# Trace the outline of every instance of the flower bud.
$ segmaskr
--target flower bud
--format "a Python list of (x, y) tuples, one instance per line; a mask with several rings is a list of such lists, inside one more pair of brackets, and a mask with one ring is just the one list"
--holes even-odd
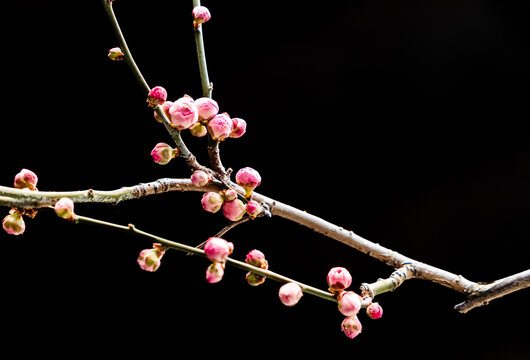
[(223, 190), (221, 193), (224, 197), (225, 201), (231, 201), (237, 198), (237, 192), (233, 189), (225, 189), (227, 190)]
[(219, 282), (222, 278), (224, 274), (224, 266), (222, 263), (216, 262), (212, 262), (208, 268), (207, 267), (206, 276), (206, 280), (211, 284)]
[(229, 255), (233, 252), (233, 243), (227, 241), (221, 238), (215, 237), (210, 237), (207, 241), (204, 247), (204, 251), (209, 260), (216, 262), (224, 263)]
[(167, 92), (164, 88), (160, 86), (156, 86), (149, 91), (147, 100), (148, 104), (149, 107), (153, 108), (164, 103), (167, 99)]
[(14, 235), (19, 235), (24, 233), (25, 229), (25, 223), (23, 219), (21, 214), (17, 211), (10, 211), (10, 214), (5, 217), (2, 222), (2, 226), (4, 230), (7, 234)]
[(121, 49), (122, 48), (116, 47), (109, 49), (108, 57), (112, 60), (115, 61), (120, 61), (124, 60), (124, 54)]
[(178, 153), (178, 148), (174, 149), (169, 145), (165, 143), (161, 142), (156, 145), (151, 152), (151, 155), (155, 163), (161, 165), (165, 165), (169, 163), (171, 159), (173, 159)]
[(300, 299), (303, 295), (301, 287), (298, 284), (290, 282), (292, 283), (287, 283), (282, 286), (279, 291), (279, 297), (282, 303), (287, 306), (293, 306), (297, 304)]
[(382, 317), (383, 311), (382, 307), (376, 302), (377, 303), (372, 303), (366, 308), (366, 312), (369, 318), (370, 317), (372, 319), (378, 319)]
[(327, 282), (329, 287), (329, 291), (333, 293), (338, 293), (347, 288), (351, 285), (352, 281), (352, 277), (348, 270), (342, 267), (333, 267), (328, 273), (327, 278)]
[(362, 299), (359, 295), (352, 291), (346, 291), (339, 294), (337, 300), (338, 308), (341, 313), (346, 316), (351, 316), (356, 315), (361, 308)]
[(188, 129), (195, 125), (198, 121), (198, 110), (192, 98), (188, 96), (185, 96), (180, 98), (173, 103), (169, 109), (170, 118), (172, 126), (179, 130), (183, 130)]
[(224, 216), (228, 219), (232, 221), (237, 221), (241, 219), (245, 213), (246, 211), (246, 207), (244, 203), (240, 200), (239, 199), (235, 199), (230, 201), (225, 201), (223, 205), (222, 206)]
[(192, 11), (193, 20), (194, 28), (198, 28), (201, 24), (206, 22), (211, 19), (211, 15), (208, 9), (204, 6), (196, 6)]
[(236, 175), (236, 180), (237, 184), (241, 186), (245, 189), (246, 193), (245, 197), (250, 197), (252, 192), (261, 182), (261, 177), (259, 173), (255, 170), (249, 167), (246, 167), (239, 170)]
[[(162, 104), (162, 109), (167, 117), (170, 120), (169, 109), (173, 103), (172, 101), (165, 101), (163, 105)], [(154, 117), (158, 122), (163, 123), (163, 119), (160, 117), (156, 111), (154, 111)]]
[(57, 201), (54, 207), (56, 214), (60, 217), (67, 220), (73, 220), (75, 215), (74, 212), (74, 204), (73, 202), (70, 198), (64, 197)]
[(205, 186), (210, 183), (211, 179), (211, 177), (205, 172), (201, 170), (196, 170), (191, 176), (191, 181), (193, 185), (197, 187), (201, 187)]
[(24, 189), (26, 188), (32, 190), (37, 190), (36, 186), (38, 181), (38, 177), (37, 176), (33, 171), (27, 169), (23, 169), (15, 176), (14, 183), (14, 187), (18, 189)]
[(250, 200), (246, 205), (246, 211), (250, 218), (253, 219), (262, 211), (262, 209), (261, 204), (254, 200)]
[(218, 114), (211, 119), (208, 123), (207, 127), (210, 134), (214, 140), (222, 141), (228, 137), (229, 137), (233, 130), (233, 125), (232, 121), (228, 115), (224, 114)]
[(258, 286), (264, 283), (266, 278), (266, 277), (256, 274), (252, 272), (248, 272), (245, 278), (248, 284), (252, 286)]
[(254, 249), (249, 252), (246, 256), (245, 261), (246, 263), (263, 269), (268, 269), (268, 263), (266, 259), (265, 261), (265, 255), (260, 251), (256, 249)]
[(218, 114), (219, 109), (218, 105), (216, 101), (210, 98), (206, 97), (202, 97), (195, 100), (195, 105), (197, 106), (199, 118), (199, 121), (206, 123), (216, 115)]
[(224, 202), (223, 198), (219, 193), (213, 192), (208, 192), (203, 195), (201, 202), (203, 209), (209, 212), (214, 213), (215, 213), (220, 210)]
[(191, 134), (196, 137), (202, 137), (206, 135), (208, 131), (207, 130), (206, 126), (202, 125), (201, 123), (197, 123), (197, 124), (193, 126), (189, 129)]
[(362, 326), (357, 316), (349, 316), (345, 318), (341, 324), (341, 328), (345, 335), (352, 339), (354, 338), (361, 333), (362, 329)]
[(238, 138), (242, 136), (246, 131), (246, 125), (247, 127), (246, 121), (240, 118), (232, 118), (233, 125), (233, 129), (231, 134), (230, 135), (231, 138)]
[(159, 268), (161, 263), (161, 259), (165, 253), (167, 248), (159, 244), (153, 244), (153, 249), (145, 249), (140, 252), (137, 262), (141, 269), (146, 271), (153, 272)]

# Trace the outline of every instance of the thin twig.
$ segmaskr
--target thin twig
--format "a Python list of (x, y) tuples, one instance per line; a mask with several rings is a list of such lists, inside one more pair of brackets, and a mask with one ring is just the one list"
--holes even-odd
[[(214, 237), (221, 237), (223, 236), (229, 231), (240, 224), (245, 222), (251, 219), (247, 216), (237, 221), (233, 222), (226, 226), (216, 234), (215, 233)], [(207, 240), (203, 242), (196, 246), (196, 248), (201, 249), (203, 249), (207, 241)], [(186, 255), (193, 255), (193, 253), (189, 253)]]

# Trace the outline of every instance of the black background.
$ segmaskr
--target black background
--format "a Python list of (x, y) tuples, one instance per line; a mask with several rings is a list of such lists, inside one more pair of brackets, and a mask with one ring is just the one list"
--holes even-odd
[[(516, 1), (375, 1), (281, 2), (204, 1), (214, 16), (203, 28), (213, 94), (223, 112), (246, 119), (249, 131), (242, 138), (226, 140), (221, 147), (224, 164), (235, 170), (248, 165), (260, 171), (263, 179), (259, 192), (329, 220), (403, 254), (478, 281), (489, 281), (527, 269), (530, 207), (530, 142), (528, 138), (529, 26), (530, 4)], [(388, 356), (413, 359), (528, 358), (529, 290), (518, 292), (462, 316), (453, 309), (465, 296), (430, 282), (411, 280), (395, 292), (379, 296), (385, 315), (377, 321), (360, 314), (364, 332), (352, 341), (340, 333), (341, 316), (332, 303), (307, 295), (293, 308), (284, 307), (277, 298), (279, 284), (269, 280), (256, 289), (247, 285), (242, 271), (228, 267), (223, 281), (211, 286), (204, 281), (207, 260), (168, 251), (157, 273), (142, 272), (136, 264), (137, 254), (151, 243), (132, 234), (86, 225), (67, 224), (45, 209), (27, 223), (26, 234), (16, 237), (0, 234), (3, 254), (1, 263), (3, 351), (64, 356), (146, 354), (162, 357), (232, 354), (238, 357), (268, 356)], [(100, 1), (2, 1), (2, 163), (0, 183), (9, 186), (22, 167), (38, 173), (40, 190), (114, 189), (164, 177), (188, 177), (190, 172), (178, 158), (165, 167), (153, 164), (149, 152), (158, 141), (172, 141), (145, 104), (145, 95), (125, 64), (108, 61), (107, 49), (119, 45)], [(135, 58), (150, 86), (163, 85), (173, 100), (185, 94), (200, 98), (201, 92), (191, 20), (192, 1), (116, 1), (114, 8)], [(225, 236), (235, 244), (234, 258), (241, 259), (254, 247), (266, 253), (271, 270), (324, 289), (327, 271), (334, 266), (347, 266), (354, 278), (352, 289), (390, 274), (393, 269), (354, 250), (278, 217), (245, 223)], [(187, 244), (200, 243), (228, 223), (220, 214), (209, 215), (200, 208), (200, 193), (170, 193), (116, 205), (77, 205), (77, 213), (123, 224), (133, 223), (139, 228)], [(205, 141), (183, 134), (184, 140), (201, 162), (206, 162)]]

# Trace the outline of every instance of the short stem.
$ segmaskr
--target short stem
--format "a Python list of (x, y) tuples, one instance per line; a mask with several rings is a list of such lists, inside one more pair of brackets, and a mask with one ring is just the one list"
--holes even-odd
[(363, 298), (368, 298), (373, 299), (377, 295), (387, 292), (393, 291), (398, 287), (406, 280), (416, 277), (416, 271), (414, 267), (410, 264), (406, 264), (393, 272), (388, 278), (384, 279), (379, 279), (375, 282), (370, 284), (364, 282), (361, 287), (362, 295)]
[[(205, 53), (204, 42), (202, 32), (202, 25), (198, 25), (200, 26), (195, 27), (194, 31), (199, 67), (200, 74), (203, 94), (204, 97), (212, 98), (212, 85), (209, 80)], [(193, 6), (195, 7), (201, 5), (200, 0), (193, 0)]]

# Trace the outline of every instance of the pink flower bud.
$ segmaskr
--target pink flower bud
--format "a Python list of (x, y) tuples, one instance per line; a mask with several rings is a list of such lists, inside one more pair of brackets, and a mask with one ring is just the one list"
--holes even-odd
[(227, 190), (223, 190), (221, 193), (224, 197), (225, 201), (231, 201), (237, 198), (237, 192), (233, 189), (225, 189)]
[(383, 311), (382, 307), (377, 303), (371, 303), (366, 309), (367, 315), (372, 319), (378, 319), (382, 317)]
[(69, 198), (65, 197), (57, 201), (54, 207), (56, 214), (60, 217), (69, 220), (73, 220), (75, 215), (74, 212), (74, 204), (72, 200)]
[(156, 145), (151, 152), (151, 155), (155, 163), (161, 165), (165, 165), (169, 163), (171, 159), (173, 159), (178, 153), (178, 148), (173, 149), (171, 146), (165, 143), (161, 142)]
[(301, 287), (297, 284), (292, 282), (283, 285), (279, 291), (279, 297), (282, 303), (287, 306), (293, 306), (297, 304), (300, 299), (303, 295)]
[(233, 129), (233, 125), (232, 121), (228, 115), (224, 114), (218, 114), (211, 119), (208, 123), (207, 127), (210, 134), (214, 140), (222, 141), (228, 137), (229, 137)]
[(247, 203), (246, 208), (246, 212), (250, 215), (248, 216), (252, 219), (254, 219), (262, 210), (261, 204), (254, 200), (251, 200)]
[(150, 90), (147, 100), (148, 104), (149, 107), (153, 108), (164, 103), (167, 99), (167, 92), (164, 88), (160, 86), (156, 86)]
[(38, 178), (36, 174), (30, 170), (26, 169), (22, 169), (15, 177), (14, 182), (14, 187), (18, 189), (24, 189), (26, 188), (32, 190), (37, 190), (36, 186), (38, 181)]
[(121, 49), (122, 48), (116, 47), (110, 49), (108, 55), (109, 59), (113, 60), (114, 61), (120, 61), (124, 60), (124, 54)]
[(196, 137), (202, 137), (206, 135), (207, 134), (207, 130), (206, 126), (202, 125), (201, 123), (197, 123), (197, 124), (193, 126), (189, 129), (191, 134)]
[[(167, 117), (170, 120), (169, 109), (173, 103), (172, 101), (165, 101), (163, 105), (162, 104), (162, 109)], [(163, 123), (163, 119), (159, 116), (157, 112), (155, 110), (154, 114), (155, 120), (159, 121), (157, 122)]]
[(4, 218), (2, 222), (2, 226), (4, 230), (7, 234), (14, 235), (19, 235), (24, 233), (25, 229), (25, 223), (23, 219), (21, 214), (17, 211), (12, 210), (9, 215)]
[(233, 125), (233, 129), (231, 134), (230, 135), (231, 138), (238, 138), (242, 136), (246, 131), (246, 125), (247, 127), (246, 121), (240, 118), (232, 118)]
[(352, 277), (348, 270), (342, 267), (333, 267), (329, 272), (327, 276), (327, 282), (329, 287), (329, 291), (336, 293), (340, 292), (350, 286), (352, 282)]
[(204, 6), (197, 6), (193, 9), (192, 14), (194, 20), (193, 23), (195, 28), (208, 21), (211, 17), (211, 15), (208, 9)]
[(203, 195), (201, 202), (203, 209), (209, 212), (214, 213), (215, 213), (220, 210), (224, 202), (223, 197), (219, 194), (215, 192), (208, 192)]
[(210, 283), (215, 283), (220, 282), (224, 274), (224, 266), (222, 263), (216, 262), (212, 262), (208, 268), (207, 267), (206, 276), (206, 280)]
[(264, 283), (266, 278), (266, 277), (256, 274), (252, 272), (248, 272), (245, 278), (248, 284), (252, 286), (258, 286)]
[(210, 98), (206, 97), (202, 97), (195, 100), (195, 104), (198, 108), (199, 120), (201, 122), (206, 122), (213, 118), (214, 116), (218, 114), (219, 109), (218, 105), (216, 101)]
[(236, 221), (241, 219), (245, 213), (246, 211), (246, 207), (244, 203), (240, 200), (239, 199), (235, 199), (230, 201), (225, 201), (223, 205), (222, 206), (224, 216), (228, 219), (232, 221)]
[(245, 197), (250, 197), (252, 192), (261, 182), (261, 177), (259, 173), (255, 170), (249, 167), (246, 167), (239, 170), (236, 175), (236, 181), (239, 185), (245, 189), (246, 193)]
[(362, 299), (359, 295), (352, 291), (346, 291), (339, 294), (337, 300), (338, 308), (341, 313), (346, 316), (351, 316), (356, 315), (361, 308)]
[(137, 262), (141, 269), (146, 271), (153, 272), (159, 268), (161, 263), (161, 259), (165, 253), (167, 248), (159, 244), (153, 244), (153, 249), (145, 249), (140, 252)]
[(361, 333), (362, 329), (362, 326), (357, 316), (347, 316), (343, 321), (341, 325), (341, 328), (345, 335), (352, 339), (354, 338)]
[(268, 263), (263, 252), (260, 251), (256, 249), (254, 249), (249, 252), (246, 256), (245, 261), (246, 263), (263, 269), (268, 269)]
[(211, 177), (205, 172), (201, 170), (196, 170), (191, 176), (191, 183), (197, 187), (201, 187), (205, 186), (210, 183), (211, 179)]
[(169, 109), (170, 118), (172, 126), (179, 130), (183, 130), (188, 129), (195, 125), (198, 121), (198, 110), (192, 98), (188, 96), (184, 96), (173, 103)]
[(234, 247), (232, 243), (225, 240), (221, 238), (215, 237), (210, 237), (207, 241), (204, 247), (204, 251), (209, 260), (222, 263), (226, 262), (227, 257), (232, 253)]

